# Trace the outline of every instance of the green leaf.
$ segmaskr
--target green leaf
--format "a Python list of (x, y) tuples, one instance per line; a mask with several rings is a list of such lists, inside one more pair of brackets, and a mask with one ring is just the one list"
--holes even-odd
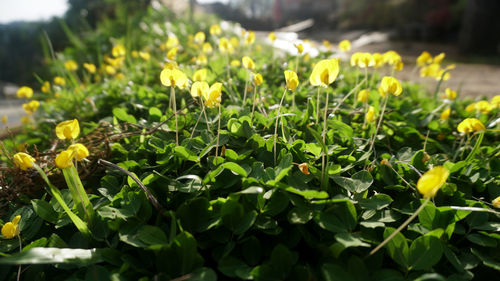
[(332, 264), (326, 263), (328, 264), (323, 264), (321, 267), (321, 271), (323, 275), (325, 281), (355, 281), (354, 277), (341, 266), (337, 264)]
[(419, 237), (413, 241), (410, 247), (409, 252), (408, 264), (411, 269), (418, 270), (428, 270), (437, 263), (438, 263), (442, 256), (443, 252), (442, 245), (440, 240), (434, 236), (425, 235)]
[(164, 245), (168, 244), (167, 236), (166, 235), (163, 230), (158, 227), (149, 225), (142, 225), (137, 232), (137, 235), (138, 239), (147, 244), (152, 245)]
[(468, 240), (475, 244), (485, 247), (496, 247), (497, 245), (497, 241), (493, 238), (488, 237), (480, 234), (470, 234), (466, 236), (467, 240)]
[(357, 234), (343, 233), (337, 233), (336, 235), (335, 233), (335, 238), (339, 244), (340, 243), (344, 248), (355, 247), (370, 247), (371, 245), (367, 243), (362, 241)]
[(136, 118), (132, 115), (128, 114), (126, 109), (124, 108), (113, 108), (113, 110), (112, 111), (114, 116), (118, 119), (129, 123), (136, 124), (137, 122)]
[(384, 208), (390, 205), (393, 201), (393, 199), (388, 195), (381, 193), (377, 194), (376, 194), (371, 197), (367, 199), (363, 199), (365, 198), (359, 200), (359, 204), (362, 208), (374, 210), (379, 210)]
[(182, 146), (176, 146), (174, 150), (177, 156), (188, 161), (197, 162), (199, 161), (198, 156), (192, 151)]
[(293, 187), (289, 186), (285, 188), (285, 191), (299, 195), (309, 200), (312, 199), (325, 199), (329, 197), (328, 193), (324, 191), (312, 190), (299, 190)]
[[(219, 260), (218, 267), (217, 267), (219, 271), (223, 273), (225, 275), (232, 278), (237, 278), (247, 279), (247, 281), (249, 276), (250, 278), (250, 273), (252, 269), (252, 268), (239, 259), (235, 257), (231, 256), (227, 256)], [(242, 274), (242, 273), (246, 273), (247, 274)], [(246, 277), (248, 278), (243, 278)]]
[(295, 224), (304, 224), (310, 221), (313, 217), (314, 212), (310, 209), (305, 207), (301, 208), (296, 207), (292, 209), (291, 209), (289, 213), (288, 214), (288, 219), (290, 223)]
[[(397, 263), (404, 267), (408, 267), (409, 252), (409, 248), (406, 239), (403, 234), (400, 232), (394, 236), (385, 246), (390, 257)], [(396, 229), (389, 227), (384, 230), (384, 239), (391, 235)]]
[(42, 199), (34, 199), (30, 201), (32, 205), (34, 210), (37, 214), (39, 216), (43, 219), (49, 222), (54, 224), (57, 223), (58, 217), (58, 215), (50, 204), (46, 201)]
[(0, 258), (0, 264), (14, 265), (19, 264), (74, 264), (80, 266), (85, 266), (103, 261), (100, 249), (81, 249), (59, 248), (34, 248), (21, 252), (5, 258)]
[(319, 212), (315, 215), (314, 219), (317, 224), (321, 227), (332, 232), (338, 233), (341, 232), (350, 232), (356, 227), (357, 223), (357, 217), (356, 210), (353, 204), (349, 201), (343, 201), (345, 202), (336, 203), (327, 209)]
[(373, 179), (371, 175), (368, 171), (363, 170), (353, 174), (351, 178), (343, 177), (334, 175), (330, 177), (339, 185), (345, 189), (351, 192), (356, 193), (360, 193), (366, 190), (370, 187), (373, 182)]
[(476, 256), (482, 261), (484, 265), (494, 269), (498, 271), (500, 271), (500, 261), (492, 259), (491, 256), (485, 254), (478, 250), (474, 248), (471, 248), (471, 252)]

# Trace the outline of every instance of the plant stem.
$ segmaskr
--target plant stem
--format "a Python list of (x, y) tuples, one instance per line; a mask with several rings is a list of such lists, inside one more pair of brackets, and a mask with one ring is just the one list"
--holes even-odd
[(381, 243), (374, 249), (369, 253), (369, 256), (374, 254), (375, 253), (386, 244), (396, 235), (412, 221), (424, 208), (430, 200), (430, 198), (427, 198), (417, 210), (400, 226), (390, 235)]
[(386, 97), (384, 98), (382, 111), (379, 119), (377, 125), (376, 129), (371, 141), (370, 147), (368, 151), (370, 151), (373, 149), (375, 140), (381, 125), (385, 111), (389, 96), (390, 95), (386, 95)]
[(253, 117), (256, 104), (257, 90), (257, 85), (254, 84), (254, 89), (253, 102), (251, 116), (251, 117), (253, 121)]
[(277, 151), (276, 145), (277, 141), (277, 134), (278, 124), (280, 117), (280, 113), (281, 107), (285, 97), (287, 90), (285, 87), (285, 91), (284, 91), (278, 108), (278, 112), (276, 118), (274, 136), (273, 148), (274, 152), (274, 165), (276, 165), (277, 157), (276, 153)]
[[(18, 237), (19, 245), (19, 251), (21, 254), (22, 250), (22, 241), (19, 233), (17, 236)], [(21, 280), (20, 279), (21, 271), (21, 267), (23, 266), (19, 265), (18, 270), (17, 277), (17, 281)]]
[[(326, 133), (327, 123), (328, 113), (328, 109), (329, 95), (327, 90), (326, 93), (326, 100), (325, 105), (324, 120), (322, 136), (322, 140), (324, 145), (325, 148), (326, 146)], [(324, 175), (325, 169), (325, 157), (328, 153), (328, 151), (324, 151), (324, 152), (322, 155), (322, 170), (321, 174), (322, 178), (321, 179), (321, 185), (322, 187), (324, 183), (325, 173)]]
[(245, 82), (244, 94), (242, 103), (242, 107), (244, 107), (247, 95), (247, 90), (249, 77), (248, 70), (247, 72), (247, 76)]
[(319, 108), (320, 92), (320, 88), (318, 87), (317, 95), (316, 106), (316, 123), (319, 124), (319, 110), (320, 112)]
[(176, 131), (175, 129), (176, 137), (176, 146), (180, 145), (179, 144), (178, 135), (178, 119), (176, 105), (175, 88), (176, 87), (171, 87), (171, 97), (173, 105), (173, 111), (175, 115), (175, 121)]
[(215, 155), (217, 159), (218, 153), (219, 141), (220, 131), (221, 117), (222, 119), (221, 112), (221, 105), (219, 104), (219, 118), (218, 123), (217, 138), (216, 151), (216, 155)]

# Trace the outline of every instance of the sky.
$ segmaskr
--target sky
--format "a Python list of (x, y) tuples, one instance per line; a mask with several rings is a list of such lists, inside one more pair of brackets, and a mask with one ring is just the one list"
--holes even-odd
[(15, 21), (32, 21), (49, 19), (54, 16), (62, 16), (68, 7), (67, 0), (0, 0), (0, 24)]

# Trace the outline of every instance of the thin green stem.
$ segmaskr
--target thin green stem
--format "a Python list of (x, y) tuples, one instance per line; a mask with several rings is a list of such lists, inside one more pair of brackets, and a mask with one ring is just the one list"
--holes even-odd
[[(21, 254), (22, 250), (22, 241), (19, 233), (17, 236), (18, 237), (19, 245), (19, 251)], [(21, 271), (21, 267), (23, 266), (19, 265), (17, 275), (17, 281), (21, 280), (20, 279)]]
[(253, 103), (252, 107), (251, 116), (251, 117), (253, 121), (253, 117), (256, 104), (257, 94), (257, 85), (254, 84), (254, 88)]
[[(322, 139), (325, 149), (326, 147), (326, 133), (328, 114), (328, 109), (329, 95), (327, 90), (326, 93), (326, 97), (324, 117), (323, 130), (322, 135)], [(322, 164), (321, 181), (321, 185), (322, 187), (324, 183), (325, 173), (325, 158), (328, 153), (328, 151), (324, 151), (322, 155)]]
[(176, 138), (176, 146), (180, 145), (179, 144), (178, 129), (178, 120), (176, 104), (175, 89), (175, 87), (171, 87), (171, 98), (173, 107), (173, 111), (175, 115), (175, 124), (176, 130), (175, 128)]
[(274, 163), (276, 166), (277, 158), (277, 136), (278, 124), (280, 117), (280, 112), (287, 90), (285, 87), (285, 91), (284, 91), (279, 105), (277, 114), (276, 118), (274, 136), (273, 146), (274, 156)]
[(430, 200), (430, 198), (427, 198), (422, 204), (409, 218), (381, 243), (374, 249), (369, 253), (369, 256), (374, 254), (375, 253), (386, 244), (396, 235), (408, 225), (424, 208)]
[(247, 76), (245, 82), (244, 94), (242, 104), (243, 108), (244, 107), (247, 95), (247, 88), (248, 86), (249, 74), (247, 70)]
[(377, 125), (375, 132), (371, 140), (371, 142), (370, 147), (368, 151), (370, 151), (373, 149), (375, 140), (381, 125), (384, 115), (386, 107), (388, 101), (389, 95), (386, 95), (383, 102), (383, 107)]
[(221, 118), (222, 118), (221, 113), (221, 106), (219, 103), (219, 108), (218, 106), (219, 112), (218, 126), (217, 135), (216, 152), (216, 159), (218, 155), (219, 141), (220, 132)]
[(320, 94), (320, 90), (319, 86), (317, 91), (316, 108), (316, 123), (319, 124), (319, 116), (320, 112), (319, 108)]

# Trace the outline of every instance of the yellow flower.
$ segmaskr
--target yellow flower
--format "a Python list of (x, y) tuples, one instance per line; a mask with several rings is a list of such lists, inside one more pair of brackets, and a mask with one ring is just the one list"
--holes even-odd
[(31, 120), (29, 116), (23, 116), (20, 118), (20, 122), (23, 124), (27, 124), (31, 123)]
[(347, 52), (351, 50), (351, 44), (349, 40), (341, 40), (343, 41), (339, 42), (338, 46), (339, 50), (343, 52)]
[(209, 42), (205, 42), (202, 47), (203, 54), (204, 53), (209, 54), (213, 52), (213, 49), (210, 43)]
[(198, 65), (206, 65), (208, 62), (208, 60), (206, 56), (204, 55), (198, 55), (200, 56), (196, 57), (195, 62)]
[(405, 64), (401, 61), (397, 61), (393, 66), (393, 69), (396, 71), (401, 71), (403, 69), (404, 65)]
[(289, 70), (284, 71), (284, 72), (286, 83), (286, 89), (293, 91), (291, 92), (295, 91), (299, 83), (297, 74), (293, 71)]
[(78, 69), (78, 64), (73, 60), (69, 60), (65, 62), (64, 63), (65, 68), (69, 71), (74, 71)]
[(480, 101), (475, 104), (476, 110), (481, 113), (487, 114), (488, 113), (493, 109), (492, 105), (487, 101), (483, 101), (485, 100), (481, 101)]
[(200, 31), (196, 33), (194, 37), (194, 41), (198, 44), (200, 44), (204, 43), (204, 42), (206, 38), (205, 33), (201, 31)]
[(499, 196), (492, 201), (492, 205), (496, 208), (500, 208), (500, 196)]
[(298, 54), (302, 54), (304, 49), (302, 44), (300, 43), (296, 44), (294, 44), (294, 45), (297, 50)]
[(219, 51), (222, 53), (231, 53), (234, 51), (233, 47), (227, 38), (224, 37), (219, 40)]
[(53, 78), (53, 80), (56, 85), (59, 85), (64, 86), (66, 83), (65, 79), (63, 77), (57, 76)]
[(417, 59), (416, 61), (418, 66), (421, 67), (432, 63), (433, 59), (430, 53), (426, 51), (423, 51)]
[(34, 113), (40, 105), (39, 101), (35, 100), (33, 100), (28, 103), (23, 104), (22, 106), (26, 113), (30, 115)]
[(233, 38), (232, 36), (229, 40), (230, 44), (234, 47), (232, 48), (237, 48), (239, 45), (239, 40), (238, 38), (233, 36)]
[(16, 94), (18, 98), (24, 98), (28, 99), (32, 98), (33, 94), (33, 89), (29, 87), (25, 86), (23, 86), (19, 88)]
[(177, 53), (178, 49), (179, 48), (175, 47), (171, 49), (167, 52), (167, 54), (166, 55), (169, 60), (175, 60)]
[(366, 89), (364, 89), (359, 92), (357, 97), (357, 101), (360, 102), (366, 103), (368, 100), (370, 95), (370, 91)]
[(263, 82), (263, 78), (261, 74), (259, 73), (255, 74), (254, 75), (254, 80), (253, 78), (254, 83), (256, 86), (260, 86)]
[(241, 62), (240, 61), (235, 59), (236, 60), (232, 60), (230, 63), (231, 66), (235, 67), (239, 67), (241, 64)]
[(221, 102), (222, 83), (218, 82), (216, 82), (210, 87), (208, 91), (204, 93), (205, 104), (207, 107), (212, 108), (216, 106), (219, 106)]
[(45, 93), (49, 93), (50, 91), (50, 82), (46, 81), (45, 81), (42, 86), (41, 89), (42, 92)]
[(242, 63), (245, 68), (251, 70), (253, 70), (255, 68), (255, 64), (253, 60), (249, 57), (248, 56), (244, 56), (242, 59)]
[(270, 32), (268, 35), (269, 40), (272, 42), (274, 42), (277, 38), (274, 32)]
[(139, 53), (138, 51), (138, 56), (145, 61), (149, 61), (151, 56), (150, 55), (148, 52), (140, 51)]
[(211, 26), (209, 30), (210, 34), (215, 35), (220, 35), (221, 33), (221, 29), (219, 25), (215, 24)]
[(334, 82), (338, 75), (339, 71), (339, 59), (328, 59), (319, 61), (314, 67), (309, 80), (312, 86), (316, 86), (329, 87), (327, 86)]
[(445, 109), (442, 113), (441, 112), (440, 119), (446, 121), (444, 120), (448, 120), (451, 113), (451, 109), (449, 108)]
[(255, 32), (251, 31), (248, 31), (246, 36), (245, 39), (245, 44), (248, 45), (253, 44), (255, 40)]
[(139, 54), (138, 51), (134, 50), (132, 50), (131, 53), (131, 57), (134, 58), (138, 58)]
[(371, 121), (375, 120), (375, 110), (373, 106), (370, 106), (368, 109), (367, 114), (366, 112), (365, 118), (367, 122), (373, 122)]
[(472, 103), (468, 105), (465, 109), (466, 112), (471, 113), (475, 111), (476, 109), (476, 103)]
[(395, 96), (399, 96), (402, 92), (402, 87), (400, 83), (396, 78), (388, 76), (384, 76), (382, 80), (381, 84), (378, 90), (382, 97), (384, 97), (388, 94), (391, 94)]
[(204, 68), (196, 71), (193, 75), (193, 80), (196, 81), (202, 81), (206, 80), (207, 74), (207, 70), (208, 69)]
[(359, 59), (361, 55), (361, 53), (360, 52), (356, 52), (351, 55), (350, 61), (350, 65), (353, 67), (358, 65)]
[(19, 226), (18, 224), (22, 216), (18, 215), (11, 221), (13, 222), (8, 222), (2, 227), (1, 232), (4, 238), (7, 239), (11, 239), (19, 235), (20, 231)]
[(58, 168), (63, 169), (68, 168), (73, 166), (73, 158), (74, 160), (76, 154), (75, 150), (65, 150), (58, 154), (55, 159), (55, 163)]
[(75, 120), (70, 120), (64, 121), (60, 123), (56, 126), (56, 134), (59, 139), (76, 139), (78, 136), (80, 132), (80, 128), (79, 123), (77, 119), (73, 119)]
[(178, 38), (174, 35), (170, 36), (169, 36), (166, 43), (165, 42), (165, 46), (167, 49), (171, 49), (175, 47), (179, 46), (179, 42)]
[(445, 53), (440, 53), (440, 54), (434, 57), (433, 59), (433, 63), (438, 64), (440, 64), (444, 58), (445, 57)]
[(454, 100), (457, 96), (457, 95), (456, 91), (451, 90), (450, 88), (446, 88), (445, 91), (445, 98), (450, 100)]
[(8, 119), (7, 115), (3, 115), (1, 119), (1, 121), (3, 124), (7, 124), (8, 120)]
[(30, 155), (23, 152), (17, 152), (13, 157), (13, 161), (16, 167), (20, 168), (22, 170), (27, 170), (28, 168), (32, 168), (35, 161), (35, 159), (31, 156)]
[(396, 52), (392, 50), (386, 51), (383, 55), (385, 63), (395, 66), (401, 62), (402, 60), (401, 56)]
[(165, 86), (174, 87), (176, 86), (181, 89), (185, 87), (187, 84), (187, 76), (181, 71), (177, 69), (163, 69), (160, 75), (161, 83)]
[(365, 68), (375, 66), (375, 61), (373, 57), (370, 53), (360, 53), (358, 56), (357, 66), (361, 68)]
[(76, 144), (73, 144), (68, 147), (68, 150), (71, 150), (75, 152), (75, 156), (77, 161), (81, 161), (85, 158), (89, 156), (89, 152), (87, 148), (82, 144), (78, 143), (74, 143)]
[(108, 75), (112, 75), (116, 74), (116, 70), (113, 66), (109, 65), (106, 65), (105, 67), (105, 71)]
[(481, 121), (475, 118), (466, 118), (460, 123), (459, 124), (457, 128), (457, 131), (463, 133), (470, 133), (474, 132), (483, 131), (487, 128), (483, 125)]
[(449, 171), (442, 166), (436, 166), (422, 175), (419, 179), (417, 183), (417, 187), (418, 191), (422, 194), (424, 198), (433, 198), (441, 187), (443, 186), (447, 179), (449, 175)]
[(206, 94), (209, 90), (209, 86), (207, 82), (203, 81), (197, 81), (192, 84), (190, 93), (193, 98), (206, 96)]
[(307, 175), (311, 174), (310, 173), (308, 169), (308, 164), (306, 163), (302, 163), (298, 165), (299, 170), (304, 174)]
[(383, 66), (385, 62), (384, 57), (382, 54), (375, 52), (377, 53), (373, 53), (372, 56), (374, 60), (375, 64), (374, 66), (375, 68), (379, 68)]
[(125, 56), (126, 52), (124, 45), (120, 44), (116, 44), (112, 49), (112, 53), (113, 57), (118, 58), (116, 57), (121, 57)]
[(493, 97), (490, 102), (493, 107), (496, 108), (500, 108), (500, 95), (497, 95)]
[(91, 74), (94, 74), (96, 71), (96, 66), (94, 64), (90, 63), (83, 63), (83, 67)]

